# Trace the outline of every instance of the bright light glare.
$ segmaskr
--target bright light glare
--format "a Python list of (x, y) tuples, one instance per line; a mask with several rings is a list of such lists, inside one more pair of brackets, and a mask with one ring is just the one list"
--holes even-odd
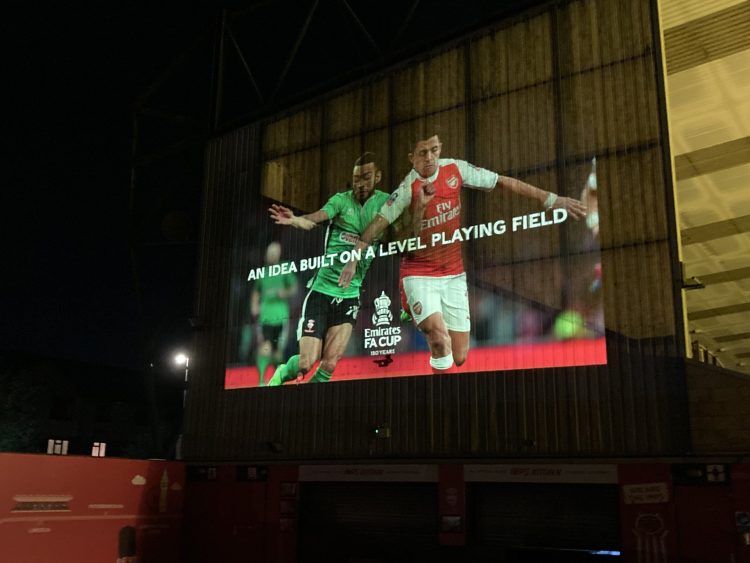
[(184, 353), (180, 353), (175, 356), (174, 360), (176, 364), (181, 365), (185, 365), (188, 360), (188, 355), (187, 357)]

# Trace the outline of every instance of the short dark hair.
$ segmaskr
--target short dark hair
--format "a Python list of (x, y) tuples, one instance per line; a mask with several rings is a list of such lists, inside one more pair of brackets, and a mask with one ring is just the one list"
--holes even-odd
[(428, 139), (434, 136), (440, 136), (441, 132), (441, 128), (439, 124), (434, 122), (424, 122), (420, 121), (416, 122), (413, 129), (412, 129), (410, 141), (410, 146), (409, 153), (413, 152), (418, 142)]
[(377, 163), (375, 153), (368, 151), (366, 151), (359, 156), (355, 162), (353, 166), (362, 166), (370, 163), (374, 164), (376, 168), (380, 168)]

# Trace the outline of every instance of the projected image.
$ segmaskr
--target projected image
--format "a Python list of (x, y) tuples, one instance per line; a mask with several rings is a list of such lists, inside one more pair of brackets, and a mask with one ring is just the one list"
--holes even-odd
[[(326, 382), (330, 380), (338, 362), (344, 355), (359, 313), (362, 285), (370, 265), (377, 253), (372, 245), (363, 257), (356, 247), (366, 226), (388, 205), (389, 195), (375, 188), (380, 182), (382, 174), (372, 153), (364, 153), (354, 164), (352, 176), (352, 189), (332, 196), (320, 210), (297, 218), (291, 209), (277, 204), (270, 206), (269, 213), (276, 224), (309, 231), (321, 223), (327, 223), (324, 254), (318, 257), (302, 259), (298, 266), (294, 263), (290, 264), (291, 271), (300, 269), (315, 271), (308, 283), (309, 290), (304, 299), (298, 322), (297, 336), (299, 352), (277, 367), (268, 385), (279, 385), (305, 376), (316, 362), (320, 361), (309, 382)], [(378, 240), (373, 237), (373, 244), (377, 245)], [(357, 253), (357, 261), (353, 255), (353, 251)]]
[(255, 272), (256, 281), (252, 285), (250, 303), (250, 311), (252, 322), (245, 324), (242, 328), (242, 334), (238, 354), (239, 363), (247, 365), (254, 350), (254, 363), (258, 373), (260, 386), (265, 382), (264, 374), (269, 365), (278, 365), (283, 356), (290, 333), (290, 302), (298, 292), (297, 276), (286, 269), (288, 264), (280, 264), (282, 247), (278, 241), (268, 243), (265, 254), (265, 264)]
[[(437, 134), (416, 140), (408, 158), (412, 168), (392, 192), (382, 191), (383, 166), (374, 152), (366, 151), (353, 162), (349, 187), (331, 196), (320, 209), (308, 214), (268, 198), (256, 207), (254, 223), (265, 226), (255, 233), (256, 257), (250, 257), (239, 293), (249, 295), (248, 317), (239, 325), (237, 350), (227, 369), (227, 388), (374, 378), (606, 363), (599, 254), (596, 158), (591, 159), (573, 198), (479, 167), (459, 159), (443, 158), (443, 139)], [(479, 242), (496, 249), (509, 237), (522, 254), (527, 243), (537, 249), (541, 240), (549, 245), (553, 255), (527, 262), (515, 258), (529, 284), (543, 288), (544, 297), (538, 301), (509, 290), (503, 281), (514, 264), (482, 254)], [(488, 207), (483, 198), (520, 197), (539, 210), (473, 222), (461, 203), (465, 190), (473, 190), (479, 207)], [(568, 256), (560, 257), (560, 238), (567, 238)]]
[[(602, 114), (599, 98), (610, 94), (595, 80), (627, 80), (630, 67), (616, 62), (618, 73), (588, 66), (573, 48), (557, 53), (560, 65), (552, 65), (552, 19), (546, 13), (467, 41), (465, 48), (451, 48), (370, 79), (263, 124), (258, 158), (240, 181), (249, 188), (239, 208), (229, 249), (232, 280), (226, 337), (226, 388), (322, 383), (361, 379), (469, 373), (602, 364), (607, 362), (600, 240), (600, 200), (606, 216), (614, 210), (607, 184), (614, 181), (621, 193), (643, 189), (636, 176), (621, 173), (650, 146), (626, 135), (636, 128), (611, 127), (621, 116)], [(603, 224), (607, 249), (615, 237), (632, 236)]]
[(399, 267), (399, 284), (401, 299), (401, 317), (411, 319), (424, 336), (430, 350), (429, 367), (441, 371), (464, 365), (470, 346), (471, 320), (467, 280), (462, 253), (462, 242), (489, 236), (502, 236), (509, 226), (502, 220), (463, 227), (460, 194), (463, 186), (487, 191), (498, 187), (539, 202), (547, 210), (552, 211), (550, 220), (541, 212), (512, 218), (510, 230), (544, 227), (564, 222), (569, 216), (577, 220), (585, 217), (585, 208), (580, 201), (543, 190), (516, 179), (503, 176), (459, 160), (441, 158), (442, 144), (438, 135), (430, 131), (414, 142), (414, 148), (409, 157), (413, 168), (362, 232), (338, 281), (340, 286), (347, 287), (357, 274), (358, 262), (362, 254), (373, 256), (377, 254), (371, 243), (391, 224), (399, 222), (398, 231), (407, 238), (387, 245), (387, 254), (395, 251), (402, 255)]

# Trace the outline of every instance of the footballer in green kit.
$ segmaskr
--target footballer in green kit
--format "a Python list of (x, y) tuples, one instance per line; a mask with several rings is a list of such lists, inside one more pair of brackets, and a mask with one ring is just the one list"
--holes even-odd
[[(287, 273), (283, 275), (263, 277), (255, 282), (251, 296), (251, 317), (257, 320), (259, 331), (258, 339), (259, 343), (256, 355), (256, 363), (259, 373), (259, 385), (263, 387), (265, 371), (270, 364), (278, 365), (286, 345), (288, 333), (289, 305), (288, 300), (297, 294), (297, 279), (295, 273)], [(274, 241), (267, 246), (265, 259), (266, 265), (265, 269), (280, 262), (281, 254), (281, 245)], [(243, 349), (250, 344), (243, 342)]]
[(389, 198), (389, 194), (375, 189), (383, 175), (370, 152), (364, 154), (354, 163), (352, 189), (332, 196), (321, 209), (313, 213), (298, 217), (288, 208), (274, 203), (268, 211), (276, 224), (290, 226), (307, 231), (324, 222), (329, 222), (325, 248), (325, 255), (338, 255), (335, 259), (328, 262), (316, 272), (303, 303), (297, 334), (299, 345), (299, 353), (277, 368), (268, 385), (279, 385), (305, 375), (320, 358), (321, 362), (309, 382), (325, 382), (330, 380), (337, 363), (344, 354), (355, 324), (360, 305), (359, 298), (362, 283), (373, 258), (366, 258), (364, 252), (350, 283), (345, 287), (340, 286), (339, 279), (344, 265), (338, 257), (343, 252), (355, 248), (361, 234)]

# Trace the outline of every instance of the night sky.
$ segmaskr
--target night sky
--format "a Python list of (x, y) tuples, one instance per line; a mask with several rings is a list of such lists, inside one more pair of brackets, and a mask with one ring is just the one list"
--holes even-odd
[[(3, 287), (0, 314), (0, 353), (11, 351), (139, 369), (151, 361), (166, 362), (176, 348), (189, 345), (196, 265), (201, 183), (200, 138), (194, 149), (153, 173), (137, 196), (132, 231), (129, 203), (132, 126), (131, 113), (135, 101), (191, 45), (198, 45), (198, 63), (187, 62), (180, 78), (172, 79), (149, 100), (148, 108), (184, 112), (199, 106), (206, 126), (211, 72), (211, 32), (217, 21), (218, 10), (116, 7), (108, 6), (92, 9), (57, 7), (17, 12), (2, 19), (2, 31), (7, 45), (3, 80), (6, 97), (0, 218), (3, 228)], [(405, 28), (403, 2), (387, 0), (391, 3), (357, 2), (357, 12), (379, 46), (393, 51), (378, 57), (350, 16), (338, 3), (321, 3), (295, 62), (278, 91), (276, 82), (310, 9), (305, 2), (260, 3), (264, 10), (231, 20), (233, 28), (270, 105), (289, 103), (334, 79), (345, 82), (351, 69), (386, 65), (488, 20), (488, 14), (527, 7), (543, 0), (468, 1), (447, 0), (421, 3)], [(224, 119), (246, 119), (257, 98), (235, 53), (228, 55), (226, 62)], [(144, 124), (140, 138), (155, 149), (169, 143), (154, 137)], [(137, 269), (132, 268), (130, 234), (134, 233)], [(448, 24), (439, 15), (447, 9), (455, 15)]]
[[(132, 103), (196, 36), (211, 26), (213, 12), (153, 10), (141, 11), (131, 7), (69, 8), (61, 5), (3, 17), (3, 32), (6, 42), (5, 103), (1, 219), (3, 227), (3, 288), (0, 312), (0, 351), (23, 351), (42, 356), (65, 358), (123, 367), (136, 367), (143, 359), (138, 346), (139, 330), (154, 331), (139, 319), (128, 244), (128, 199), (129, 195)], [(156, 346), (173, 346), (187, 342), (190, 295), (151, 316), (162, 321)], [(195, 261), (189, 258), (180, 260), (174, 278), (193, 280)], [(173, 291), (166, 279), (163, 292)]]

